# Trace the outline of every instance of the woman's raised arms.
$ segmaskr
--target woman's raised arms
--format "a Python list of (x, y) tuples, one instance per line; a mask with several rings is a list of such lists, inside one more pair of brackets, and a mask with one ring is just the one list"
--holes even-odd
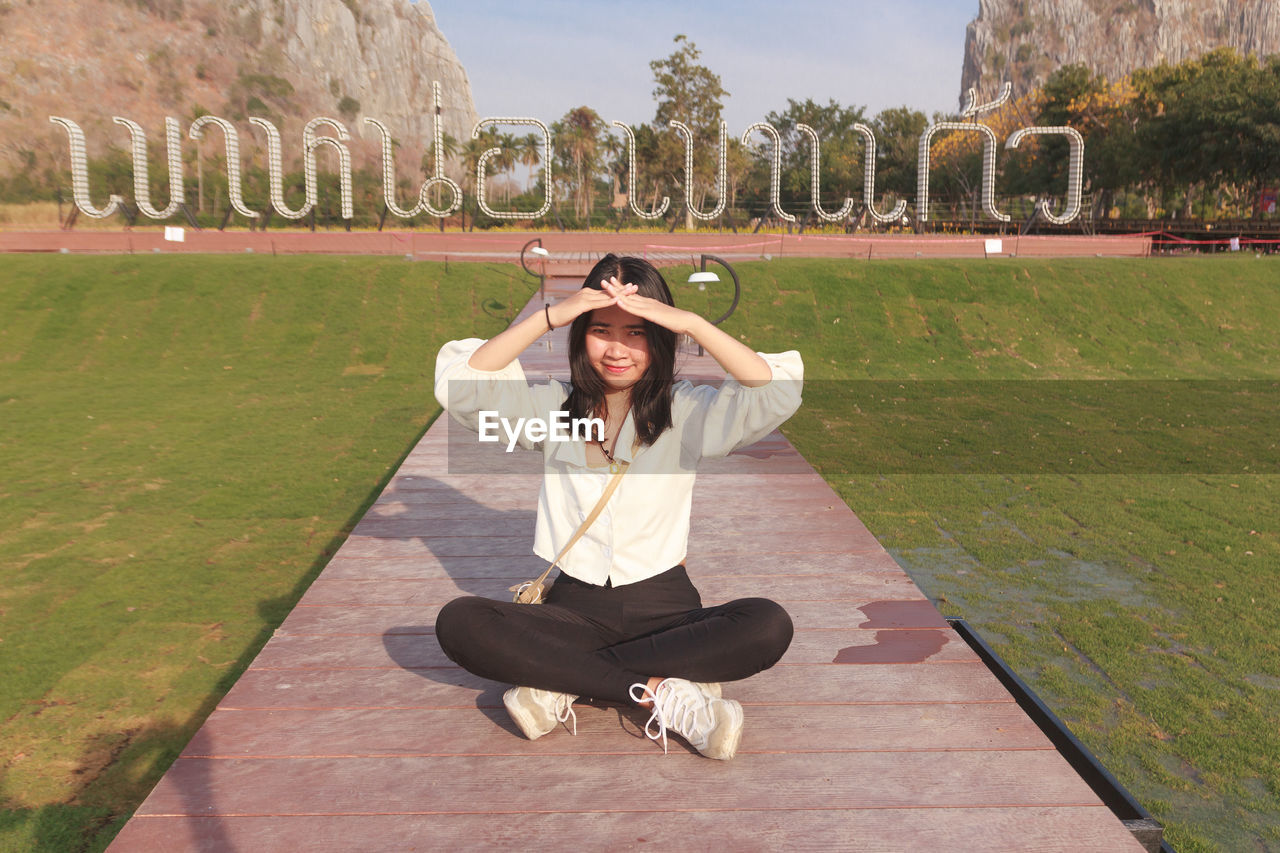
[(536, 312), (513, 324), (501, 333), (489, 340), (473, 353), (468, 363), (474, 370), (495, 371), (503, 369), (513, 361), (526, 349), (548, 331), (548, 317), (555, 328), (570, 324), (579, 315), (600, 308), (604, 308), (617, 303), (619, 296), (634, 293), (636, 289), (634, 285), (627, 285), (612, 293), (585, 287), (577, 290), (572, 295), (541, 312)]

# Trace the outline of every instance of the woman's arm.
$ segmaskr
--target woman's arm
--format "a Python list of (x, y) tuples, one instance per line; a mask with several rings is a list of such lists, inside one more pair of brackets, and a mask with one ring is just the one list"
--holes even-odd
[(623, 285), (614, 278), (603, 283), (604, 290), (614, 296), (617, 304), (625, 310), (679, 334), (688, 334), (727, 371), (739, 384), (749, 387), (764, 386), (772, 380), (772, 371), (768, 364), (755, 352), (699, 315), (635, 293), (633, 285)]
[(636, 291), (635, 285), (627, 285), (613, 294), (591, 288), (581, 288), (569, 297), (541, 312), (534, 312), (486, 342), (471, 355), (468, 364), (473, 369), (485, 371), (497, 371), (503, 369), (548, 331), (548, 317), (555, 328), (570, 324), (580, 314), (617, 303), (620, 296)]
[(693, 315), (694, 319), (686, 332), (730, 374), (740, 384), (747, 387), (757, 387), (765, 385), (772, 381), (773, 375), (771, 368), (757, 353), (744, 344), (699, 315)]

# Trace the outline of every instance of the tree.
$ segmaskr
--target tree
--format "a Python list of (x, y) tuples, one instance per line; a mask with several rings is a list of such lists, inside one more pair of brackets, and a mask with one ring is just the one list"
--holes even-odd
[[(713, 184), (715, 158), (707, 155), (718, 143), (720, 122), (723, 109), (722, 99), (729, 94), (721, 85), (720, 77), (698, 62), (700, 51), (683, 33), (674, 37), (675, 50), (667, 58), (649, 62), (656, 83), (652, 94), (658, 102), (653, 125), (658, 134), (657, 163), (646, 164), (650, 172), (660, 169), (674, 184), (683, 188), (688, 198), (701, 208)], [(685, 142), (668, 129), (672, 119), (682, 121), (692, 132), (695, 151), (708, 153), (695, 158), (694, 175), (684, 175)], [(693, 230), (693, 216), (686, 212), (686, 228)]]
[(574, 214), (579, 217), (589, 217), (593, 209), (593, 192), (594, 176), (600, 169), (601, 135), (606, 124), (595, 111), (584, 105), (569, 111), (553, 128), (555, 143), (558, 154), (565, 160), (572, 178), (570, 185), (574, 200)]
[[(441, 165), (441, 172), (445, 171), (444, 165), (458, 155), (459, 149), (457, 140), (451, 135), (446, 132), (440, 132), (440, 150), (437, 152), (434, 136), (428, 143), (424, 151), (420, 164), (422, 172), (430, 177), (435, 175), (436, 164), (438, 159)], [(438, 183), (433, 189), (433, 204), (436, 209), (440, 209), (442, 202), (442, 188)]]
[(434, 138), (429, 141), (422, 157), (421, 164), (422, 172), (428, 175), (434, 175), (436, 160), (440, 159), (442, 165), (456, 156), (460, 150), (457, 140), (451, 135), (446, 132), (442, 132), (440, 150), (436, 151)]
[[(1094, 193), (1095, 218), (1109, 209), (1114, 192), (1139, 182), (1137, 142), (1134, 135), (1138, 120), (1134, 105), (1135, 91), (1127, 79), (1112, 84), (1083, 65), (1068, 65), (1053, 73), (1045, 82), (1036, 124), (1050, 126), (1068, 125), (1081, 133), (1085, 143), (1084, 179), (1086, 190)], [(1064, 141), (1048, 139), (1042, 165), (1031, 179), (1042, 182), (1065, 182), (1066, 154)]]
[(864, 107), (845, 107), (830, 99), (824, 106), (809, 99), (801, 102), (788, 98), (788, 108), (781, 113), (770, 112), (765, 119), (778, 130), (782, 143), (782, 195), (791, 199), (796, 211), (809, 208), (811, 189), (811, 144), (808, 138), (795, 128), (799, 123), (813, 127), (820, 140), (820, 188), (824, 202), (829, 202), (828, 207), (839, 207), (839, 199), (851, 197), (860, 204), (863, 170), (864, 145), (861, 135), (852, 129), (855, 124), (864, 122)]
[(1138, 130), (1139, 151), (1148, 170), (1155, 175), (1163, 191), (1185, 188), (1183, 215), (1190, 215), (1195, 192), (1248, 180), (1257, 163), (1250, 150), (1254, 124), (1250, 86), (1255, 84), (1256, 60), (1242, 58), (1231, 48), (1222, 48), (1176, 66), (1162, 65), (1153, 69), (1141, 69), (1132, 75), (1143, 119)]
[(517, 161), (532, 172), (542, 162), (542, 137), (537, 134), (531, 133), (521, 137), (517, 140), (515, 148)]
[[(475, 197), (477, 171), (479, 160), (484, 151), (498, 145), (498, 131), (492, 127), (487, 127), (480, 132), (479, 136), (470, 139), (461, 145), (458, 152), (461, 157), (463, 170), (462, 185), (464, 192), (464, 211), (469, 204), (469, 200)], [(473, 214), (473, 227), (474, 225), (474, 216), (479, 214)]]
[(914, 197), (916, 189), (918, 142), (929, 122), (924, 113), (904, 106), (882, 110), (870, 123), (877, 140), (877, 189), (882, 192), (891, 192), (902, 198)]

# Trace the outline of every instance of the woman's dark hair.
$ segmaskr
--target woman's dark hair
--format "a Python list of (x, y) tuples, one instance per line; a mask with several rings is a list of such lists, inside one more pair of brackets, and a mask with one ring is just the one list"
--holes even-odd
[[(671, 424), (671, 390), (674, 380), (676, 333), (645, 319), (644, 328), (649, 350), (649, 363), (644, 373), (631, 388), (631, 409), (639, 441), (650, 446)], [(592, 311), (576, 317), (569, 330), (569, 357), (572, 388), (565, 405), (571, 418), (600, 417), (608, 386), (591, 365), (585, 343)], [(601, 291), (603, 281), (615, 276), (623, 284), (636, 284), (638, 295), (655, 299), (669, 305), (675, 305), (670, 290), (658, 270), (648, 261), (638, 258), (608, 254), (597, 263), (587, 275), (583, 285)]]

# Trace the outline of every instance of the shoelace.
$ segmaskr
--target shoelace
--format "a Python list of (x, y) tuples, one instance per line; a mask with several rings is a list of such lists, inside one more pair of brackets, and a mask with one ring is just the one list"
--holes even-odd
[(576, 713), (572, 708), (572, 700), (568, 694), (560, 694), (556, 700), (554, 710), (557, 721), (567, 725), (569, 720), (572, 719), (572, 734), (576, 737)]
[[(671, 728), (687, 736), (691, 732), (698, 708), (689, 701), (690, 697), (682, 696), (675, 686), (668, 684), (668, 680), (664, 680), (653, 690), (643, 683), (634, 683), (629, 690), (630, 697), (638, 703), (647, 699), (652, 702), (653, 713), (646, 723), (645, 735), (656, 742), (660, 739), (664, 749), (664, 754), (668, 754), (667, 729)], [(655, 720), (659, 726), (657, 732), (650, 731)]]

